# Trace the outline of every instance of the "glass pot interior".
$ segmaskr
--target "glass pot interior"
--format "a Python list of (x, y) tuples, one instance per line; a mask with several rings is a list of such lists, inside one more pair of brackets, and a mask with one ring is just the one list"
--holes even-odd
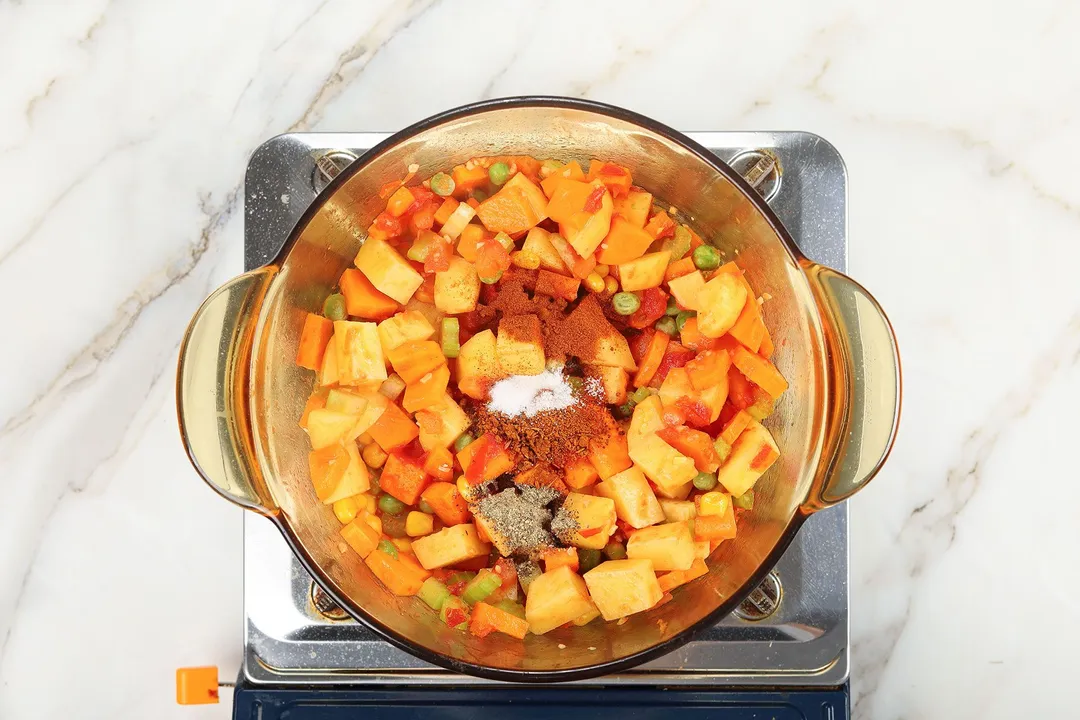
[[(496, 670), (556, 673), (598, 666), (639, 655), (682, 634), (752, 588), (751, 582), (794, 534), (823, 448), (827, 389), (821, 321), (797, 253), (726, 172), (665, 135), (668, 131), (584, 108), (550, 105), (490, 107), (466, 116), (434, 121), (408, 137), (363, 156), (326, 190), (293, 233), (264, 299), (252, 349), (249, 408), (257, 465), (278, 519), (296, 552), (351, 613), (373, 624), (422, 657)], [(521, 642), (496, 632), (482, 639), (446, 628), (417, 598), (398, 598), (385, 590), (355, 553), (345, 548), (333, 510), (316, 499), (307, 468), (308, 440), (297, 422), (314, 380), (311, 373), (293, 364), (305, 312), (317, 311), (344, 269), (350, 266), (368, 225), (386, 204), (377, 196), (380, 186), (403, 177), (409, 164), (418, 164), (420, 179), (476, 156), (518, 154), (583, 163), (596, 157), (630, 167), (635, 183), (652, 192), (660, 204), (674, 206), (696, 231), (741, 265), (756, 291), (769, 297), (763, 312), (777, 348), (773, 360), (791, 385), (766, 423), (781, 450), (781, 458), (756, 486), (754, 510), (741, 520), (737, 539), (723, 543), (709, 560), (710, 574), (673, 591), (673, 601), (619, 624), (596, 621), (582, 628), (559, 629)]]

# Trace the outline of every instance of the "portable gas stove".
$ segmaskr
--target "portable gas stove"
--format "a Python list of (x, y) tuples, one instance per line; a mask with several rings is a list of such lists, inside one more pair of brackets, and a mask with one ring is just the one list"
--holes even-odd
[[(413, 717), (420, 707), (439, 707), (444, 715), (464, 716), (482, 712), (512, 712), (518, 718), (550, 717), (553, 712), (591, 717), (634, 711), (636, 717), (652, 717), (675, 710), (696, 717), (846, 718), (849, 714), (848, 541), (847, 504), (812, 515), (769, 577), (734, 614), (671, 654), (621, 674), (556, 686), (518, 686), (461, 675), (427, 664), (385, 642), (346, 615), (312, 581), (271, 523), (244, 515), (244, 605), (246, 622), (244, 660), (234, 694), (234, 718), (339, 718), (363, 711), (386, 717)], [(730, 164), (763, 194), (808, 257), (842, 271), (846, 264), (846, 171), (837, 150), (816, 135), (794, 132), (701, 132), (688, 135)], [(314, 197), (344, 166), (388, 135), (379, 133), (281, 135), (265, 143), (251, 156), (245, 182), (245, 266), (250, 270), (271, 260)]]

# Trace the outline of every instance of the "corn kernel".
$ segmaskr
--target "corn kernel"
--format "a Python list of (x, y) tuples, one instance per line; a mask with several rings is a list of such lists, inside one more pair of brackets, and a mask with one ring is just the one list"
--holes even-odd
[(731, 501), (730, 496), (724, 493), (714, 491), (705, 493), (697, 497), (696, 502), (698, 515), (705, 516), (719, 516), (725, 514)]
[(608, 276), (605, 280), (605, 291), (610, 294), (614, 294), (618, 292), (619, 286), (618, 281), (614, 277)]
[(357, 497), (348, 497), (333, 503), (333, 510), (338, 520), (344, 525), (349, 524), (354, 519), (361, 508), (357, 501)]
[(363, 504), (361, 509), (371, 514), (375, 514), (377, 509), (377, 499), (373, 494), (365, 493), (355, 497), (362, 500)]
[(374, 442), (373, 438), (367, 431), (358, 437), (356, 441), (361, 447), (365, 447), (370, 444)]
[(602, 292), (605, 288), (605, 279), (595, 272), (590, 272), (584, 280), (585, 287), (590, 291), (596, 293)]
[(388, 456), (377, 444), (372, 443), (364, 447), (362, 454), (362, 458), (367, 465), (372, 468), (379, 468), (383, 466)]
[(456, 483), (457, 488), (460, 495), (468, 501), (475, 493), (473, 487), (468, 483), (463, 475), (457, 478)]
[(407, 514), (405, 529), (407, 534), (411, 537), (418, 537), (427, 535), (433, 532), (434, 524), (433, 516), (419, 511), (412, 511)]
[(393, 538), (391, 541), (394, 546), (401, 552), (412, 552), (412, 543), (410, 539), (406, 538)]
[(513, 264), (524, 269), (538, 269), (540, 265), (540, 259), (538, 255), (531, 251), (519, 250), (511, 253), (510, 257)]
[(606, 264), (598, 264), (594, 270), (601, 278), (607, 278), (610, 272), (610, 266)]
[(378, 534), (382, 535), (382, 522), (380, 517), (374, 514), (368, 513), (365, 512), (362, 517), (363, 522), (364, 522), (374, 529)]

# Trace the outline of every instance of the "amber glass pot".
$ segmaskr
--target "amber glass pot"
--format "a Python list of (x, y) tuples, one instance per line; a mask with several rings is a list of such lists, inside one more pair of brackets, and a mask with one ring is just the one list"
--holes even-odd
[[(210, 296), (194, 316), (181, 347), (177, 392), (180, 429), (191, 461), (207, 483), (228, 500), (262, 514), (275, 523), (310, 574), (350, 614), (395, 645), (427, 661), (458, 671), (501, 680), (541, 682), (581, 679), (622, 670), (676, 648), (730, 612), (771, 569), (809, 514), (848, 498), (875, 476), (891, 449), (899, 417), (901, 385), (895, 334), (873, 296), (847, 276), (806, 259), (768, 206), (736, 172), (689, 138), (648, 118), (611, 106), (559, 98), (521, 98), (476, 104), (437, 115), (393, 135), (351, 164), (316, 198), (272, 263), (233, 279)], [(293, 363), (305, 311), (316, 311), (364, 239), (365, 229), (384, 206), (378, 190), (417, 163), (420, 178), (477, 156), (504, 154), (585, 161), (596, 156), (631, 168), (635, 182), (687, 215), (698, 233), (737, 259), (757, 293), (769, 295), (764, 314), (776, 346), (774, 361), (791, 385), (766, 423), (781, 450), (780, 459), (755, 486), (755, 508), (740, 523), (737, 539), (722, 544), (709, 560), (710, 574), (674, 590), (674, 600), (619, 625), (600, 621), (516, 640), (496, 632), (482, 639), (446, 628), (418, 599), (396, 597), (385, 590), (355, 553), (342, 551), (338, 520), (315, 496), (307, 468), (308, 441), (297, 422), (313, 382), (312, 374)]]

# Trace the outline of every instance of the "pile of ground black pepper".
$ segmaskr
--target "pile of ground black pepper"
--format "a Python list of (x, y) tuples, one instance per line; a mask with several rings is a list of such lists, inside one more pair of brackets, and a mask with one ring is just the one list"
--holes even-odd
[(473, 513), (486, 520), (499, 537), (494, 539), (496, 544), (504, 554), (535, 559), (541, 558), (545, 550), (558, 546), (566, 546), (573, 534), (578, 529), (577, 518), (560, 506), (564, 495), (554, 488), (515, 484), (509, 487), (489, 494), (477, 501), (472, 507)]
[(577, 403), (558, 410), (542, 411), (530, 416), (523, 415), (509, 416), (490, 411), (483, 403), (471, 403), (468, 409), (477, 434), (491, 433), (499, 438), (511, 452), (527, 465), (545, 462), (562, 469), (570, 460), (587, 455), (591, 442), (607, 434), (610, 423), (610, 415), (607, 409), (594, 394), (584, 390), (575, 392)]

